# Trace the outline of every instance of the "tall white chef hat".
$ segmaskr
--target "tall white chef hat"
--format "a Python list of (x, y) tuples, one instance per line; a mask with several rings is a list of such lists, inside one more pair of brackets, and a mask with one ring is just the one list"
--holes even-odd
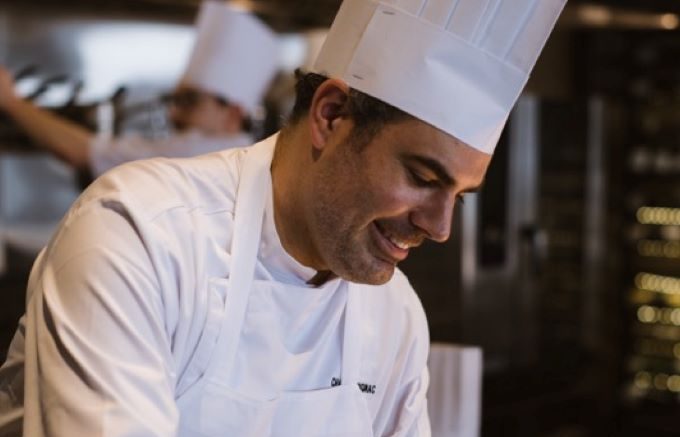
[(314, 72), (344, 80), (349, 86), (390, 104), (452, 135), (480, 151), (492, 154), (504, 125), (564, 5), (567, 0), (344, 0), (315, 65)]
[(238, 9), (223, 2), (205, 0), (202, 5), (197, 20), (197, 33), (194, 48), (181, 83), (197, 87), (205, 91), (213, 93), (239, 105), (251, 113), (256, 109), (277, 69), (279, 58), (277, 39), (271, 30), (255, 17), (246, 11)]

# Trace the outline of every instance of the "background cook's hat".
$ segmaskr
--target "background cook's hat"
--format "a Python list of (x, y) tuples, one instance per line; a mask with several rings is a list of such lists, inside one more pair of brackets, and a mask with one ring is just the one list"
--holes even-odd
[(278, 43), (276, 36), (267, 26), (248, 12), (219, 1), (205, 1), (202, 5), (196, 22), (197, 32), (194, 48), (181, 83), (193, 86), (220, 96), (240, 106), (250, 113), (256, 109), (277, 69), (279, 60)]
[(390, 104), (454, 136), (480, 151), (492, 154), (504, 125), (564, 5), (567, 0), (344, 0), (315, 65), (314, 72), (344, 80), (349, 86)]

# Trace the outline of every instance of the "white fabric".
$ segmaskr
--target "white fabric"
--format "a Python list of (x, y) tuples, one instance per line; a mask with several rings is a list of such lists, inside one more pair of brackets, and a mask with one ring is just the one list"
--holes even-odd
[[(11, 355), (0, 373), (0, 424), (7, 423), (6, 430), (21, 420), (21, 400), (25, 397), (24, 431), (27, 435), (150, 436), (199, 435), (177, 432), (187, 421), (208, 430), (220, 426), (222, 410), (210, 412), (212, 389), (205, 391), (200, 425), (189, 419), (196, 410), (196, 404), (177, 401), (201, 384), (216, 352), (226, 302), (234, 297), (227, 285), (234, 260), (231, 253), (237, 188), (241, 182), (242, 162), (251, 149), (236, 149), (190, 159), (138, 161), (116, 168), (95, 182), (74, 205), (54, 239), (34, 267), (27, 313), (13, 341)], [(263, 235), (269, 249), (264, 259), (260, 247), (255, 272), (256, 283), (274, 285), (252, 288), (233, 373), (223, 384), (246, 405), (267, 401), (272, 393), (310, 399), (333, 385), (334, 378), (342, 377), (343, 341), (361, 337), (361, 359), (356, 383), (364, 384), (365, 411), (374, 436), (430, 436), (426, 405), (428, 336), (424, 312), (414, 292), (400, 271), (386, 286), (360, 286), (362, 315), (352, 338), (343, 333), (348, 284), (338, 279), (322, 287), (292, 286), (276, 279), (280, 272), (269, 267), (270, 260), (288, 261), (277, 238), (271, 237), (273, 220), (252, 218), (264, 224)], [(288, 402), (280, 408), (282, 416), (295, 411), (291, 419), (303, 421), (320, 413), (311, 408), (296, 409)], [(330, 420), (326, 433), (332, 435), (331, 423), (357, 415), (355, 411), (338, 412)], [(293, 279), (297, 273), (285, 271), (285, 281)], [(334, 402), (318, 401), (328, 409)], [(25, 371), (25, 394), (21, 389)], [(305, 436), (298, 432), (283, 435)]]
[(567, 0), (344, 0), (317, 60), (314, 71), (326, 75), (341, 78), (354, 88), (386, 102), (450, 134), (484, 153), (492, 154), (511, 109), (524, 86), (540, 52)]
[(433, 437), (479, 437), (481, 420), (482, 378), (483, 373), (482, 352), (479, 347), (432, 343), (428, 365), (431, 379), (431, 383), (428, 393), (428, 408)]
[(279, 59), (279, 46), (275, 35), (268, 27), (251, 14), (221, 1), (206, 0), (202, 4), (197, 20), (197, 35), (192, 54), (181, 82), (218, 95), (243, 107), (247, 112), (252, 113), (257, 109), (278, 67)]
[[(246, 155), (238, 186), (231, 253), (231, 271), (228, 279), (216, 280), (213, 285), (227, 295), (221, 329), (208, 367), (201, 380), (178, 399), (178, 404), (185, 413), (181, 415), (180, 434), (226, 435), (259, 437), (263, 435), (282, 436), (317, 436), (331, 432), (336, 436), (369, 437), (373, 435), (365, 398), (358, 385), (362, 341), (361, 330), (361, 290), (341, 280), (346, 304), (340, 306), (343, 319), (343, 348), (331, 355), (341, 358), (341, 381), (327, 389), (300, 391), (287, 389), (285, 380), (277, 382), (270, 371), (264, 371), (254, 382), (264, 386), (265, 392), (253, 390), (243, 376), (261, 363), (267, 363), (274, 354), (284, 359), (278, 362), (280, 370), (300, 361), (294, 354), (307, 353), (313, 353), (330, 341), (326, 337), (317, 346), (313, 344), (294, 348), (295, 353), (284, 350), (291, 345), (278, 335), (279, 322), (267, 305), (260, 307), (250, 297), (278, 291), (282, 294), (292, 291), (290, 286), (273, 281), (255, 281), (254, 277), (266, 201), (271, 194), (270, 166), (273, 150), (266, 142), (257, 145)], [(311, 329), (298, 325), (291, 337), (296, 340)], [(249, 315), (257, 321), (249, 327), (245, 322)], [(251, 353), (259, 348), (263, 355), (259, 357)], [(261, 341), (253, 337), (253, 333), (260, 333)], [(258, 307), (256, 317), (252, 317), (254, 306)], [(287, 371), (283, 374), (290, 379), (291, 372)], [(339, 294), (336, 289), (329, 294)], [(307, 377), (307, 372), (297, 372)]]
[(207, 136), (195, 128), (163, 139), (153, 140), (146, 139), (138, 135), (130, 135), (118, 138), (96, 138), (90, 145), (90, 167), (94, 175), (98, 176), (116, 166), (126, 162), (156, 157), (177, 158), (184, 158), (233, 148), (244, 147), (252, 144), (253, 140), (249, 134), (243, 133), (227, 136)]

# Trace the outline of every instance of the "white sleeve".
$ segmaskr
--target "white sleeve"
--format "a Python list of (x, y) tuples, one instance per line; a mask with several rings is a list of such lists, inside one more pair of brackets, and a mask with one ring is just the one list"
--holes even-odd
[(112, 209), (98, 206), (65, 223), (46, 253), (27, 309), (24, 423), (24, 434), (35, 437), (50, 436), (134, 437), (176, 436), (179, 417), (174, 398), (175, 376), (169, 335), (164, 320), (164, 302), (148, 250), (131, 219)]

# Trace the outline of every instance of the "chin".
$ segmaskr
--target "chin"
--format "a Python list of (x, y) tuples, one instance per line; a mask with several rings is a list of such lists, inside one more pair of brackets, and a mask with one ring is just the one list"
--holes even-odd
[(362, 264), (364, 265), (347, 267), (333, 272), (338, 276), (350, 282), (369, 285), (382, 285), (388, 282), (393, 277), (396, 266), (379, 261), (380, 267), (374, 264), (370, 265)]
[(382, 285), (388, 282), (393, 277), (394, 273), (394, 268), (392, 268), (389, 273), (385, 273), (378, 275), (374, 275), (367, 279), (363, 282), (364, 284), (377, 286)]
[(382, 285), (388, 282), (394, 275), (396, 264), (383, 260), (374, 254), (369, 242), (364, 241), (363, 238), (350, 237), (338, 238), (336, 244), (327, 244), (331, 249), (324, 254), (324, 264), (337, 276), (343, 279), (354, 283), (370, 285)]

